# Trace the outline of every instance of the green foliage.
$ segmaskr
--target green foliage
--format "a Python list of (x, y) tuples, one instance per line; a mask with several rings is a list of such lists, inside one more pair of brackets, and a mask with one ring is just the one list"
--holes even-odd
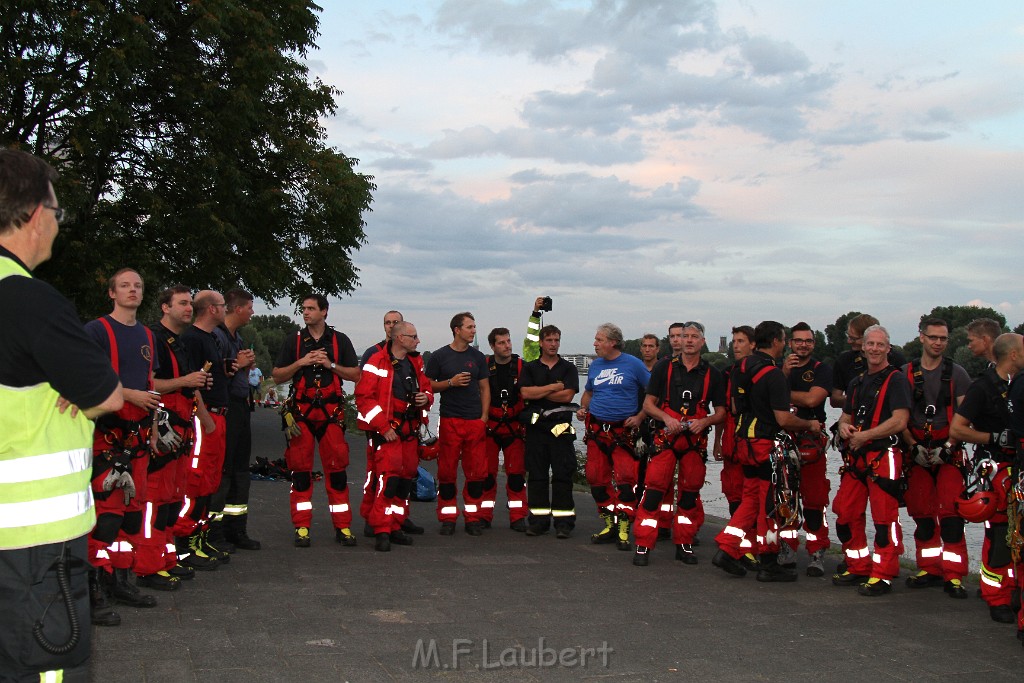
[(707, 361), (708, 363), (721, 370), (727, 368), (731, 363), (729, 357), (725, 354), (717, 352), (706, 352), (702, 354), (702, 359)]
[(823, 352), (829, 357), (833, 358), (837, 357), (844, 351), (849, 350), (849, 344), (847, 343), (846, 336), (849, 320), (856, 317), (862, 313), (858, 311), (851, 311), (837, 318), (834, 324), (827, 325), (824, 334), (826, 343)]
[(256, 353), (257, 365), (266, 377), (270, 376), (271, 370), (285, 340), (291, 338), (301, 327), (287, 316), (281, 315), (255, 315), (241, 333), (246, 340), (251, 342)]
[(72, 216), (62, 227), (51, 260), (38, 273), (72, 298), (86, 318), (109, 310), (101, 283), (117, 268), (129, 264), (143, 275), (151, 292), (178, 281), (197, 289), (243, 287), (269, 303), (285, 297), (295, 300), (309, 289), (335, 295), (353, 290), (358, 278), (350, 255), (365, 242), (362, 217), (371, 204), (372, 177), (355, 172), (356, 161), (327, 146), (322, 120), (336, 113), (339, 91), (310, 76), (302, 59), (318, 35), (317, 6), (305, 0), (194, 0), (188, 3), (157, 0), (123, 0), (117, 3), (80, 0), (12, 0), (4, 5), (0, 36), (0, 144), (19, 147), (48, 159), (62, 174), (57, 196)]
[(925, 317), (937, 317), (944, 320), (949, 324), (950, 330), (966, 326), (975, 319), (982, 318), (989, 318), (999, 323), (1002, 328), (1006, 329), (1007, 323), (1004, 315), (989, 307), (969, 306), (935, 306), (926, 316), (921, 316), (922, 321)]

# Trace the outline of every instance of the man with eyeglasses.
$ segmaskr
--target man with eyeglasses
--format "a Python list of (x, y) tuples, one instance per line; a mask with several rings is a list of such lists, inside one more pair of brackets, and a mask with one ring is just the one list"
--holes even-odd
[(174, 526), (179, 559), (182, 564), (198, 571), (209, 571), (229, 562), (231, 555), (209, 543), (210, 501), (221, 485), (226, 448), (226, 418), (229, 402), (229, 370), (233, 367), (228, 358), (228, 349), (222, 347), (213, 331), (226, 320), (226, 300), (219, 291), (204, 290), (197, 293), (193, 301), (194, 323), (180, 335), (192, 368), (209, 368), (210, 382), (199, 390), (213, 426), (213, 431), (202, 430), (197, 432), (198, 452), (191, 462), (185, 485), (185, 503)]
[(356, 546), (357, 540), (350, 527), (352, 518), (347, 481), (349, 448), (345, 438), (343, 380), (358, 381), (360, 374), (357, 357), (349, 337), (326, 324), (330, 304), (322, 294), (313, 294), (302, 299), (301, 310), (306, 327), (296, 333), (294, 340), (285, 340), (272, 371), (274, 383), (292, 382), (285, 419), (287, 426), (285, 460), (292, 473), (290, 496), (291, 517), (295, 532), (293, 545), (302, 549), (311, 545), (312, 501), (314, 450), (318, 449), (323, 470), (329, 510), (335, 531), (335, 541), (347, 547)]
[[(656, 421), (652, 428), (653, 439), (652, 454), (647, 469), (647, 484), (636, 513), (634, 566), (648, 566), (650, 552), (657, 542), (659, 510), (665, 497), (676, 514), (673, 526), (673, 541), (676, 546), (676, 559), (690, 565), (699, 562), (692, 545), (703, 523), (705, 515), (700, 493), (706, 475), (707, 441), (711, 428), (724, 420), (726, 398), (724, 381), (720, 372), (700, 357), (705, 341), (703, 326), (699, 322), (673, 323), (668, 329), (673, 355), (658, 362), (647, 385), (643, 411)], [(678, 464), (678, 501), (672, 502), (673, 482)]]
[(486, 470), (485, 453), (486, 425), (490, 400), (489, 373), (485, 356), (472, 345), (476, 336), (476, 320), (470, 312), (462, 312), (454, 315), (449, 324), (454, 339), (451, 343), (436, 350), (426, 363), (426, 374), (431, 380), (431, 388), (435, 395), (441, 392), (439, 439), (437, 512), (441, 535), (453, 536), (459, 512), (457, 498), (458, 466), (461, 460), (465, 482), (463, 491), (465, 530), (470, 536), (481, 536), (483, 532), (481, 508)]
[[(789, 432), (800, 452), (801, 460), (799, 496), (801, 501), (809, 562), (806, 573), (810, 577), (824, 577), (824, 555), (830, 546), (828, 526), (824, 512), (829, 503), (830, 484), (826, 472), (825, 402), (832, 391), (832, 374), (829, 366), (812, 358), (815, 345), (815, 333), (806, 322), (799, 322), (791, 329), (789, 343), (791, 352), (785, 359), (781, 367), (788, 380), (792, 410), (799, 418), (818, 421), (820, 427), (819, 431), (793, 430)], [(779, 565), (795, 569), (799, 540), (798, 525), (784, 527), (780, 532)]]
[[(0, 484), (6, 522), (0, 529), (0, 608), (4, 621), (0, 634), (0, 673), (13, 680), (87, 681), (91, 639), (86, 572), (70, 569), (84, 566), (88, 555), (87, 536), (97, 520), (90, 486), (94, 419), (105, 413), (121, 409), (123, 403), (122, 388), (109, 360), (85, 333), (73, 304), (48, 284), (34, 278), (30, 272), (49, 259), (62, 215), (52, 183), (59, 179), (54, 169), (37, 157), (12, 149), (0, 149), (0, 326)], [(43, 627), (38, 635), (32, 633), (37, 624)]]
[(419, 339), (415, 325), (398, 320), (391, 328), (391, 341), (368, 358), (362, 365), (355, 392), (359, 426), (367, 432), (376, 470), (376, 480), (368, 521), (375, 535), (375, 550), (389, 553), (392, 544), (411, 545), (413, 540), (402, 531), (407, 502), (413, 486), (418, 464), (419, 428), (427, 421), (426, 412), (433, 400), (430, 381), (424, 373), (424, 364), (417, 350)]
[(918, 573), (907, 579), (907, 586), (913, 588), (943, 586), (950, 598), (967, 598), (962, 581), (968, 570), (967, 546), (964, 536), (964, 520), (957, 515), (954, 505), (965, 489), (961, 469), (965, 464), (965, 453), (959, 442), (950, 436), (949, 429), (954, 413), (966, 394), (971, 381), (965, 369), (944, 356), (949, 340), (949, 325), (939, 318), (924, 317), (919, 325), (922, 356), (901, 368), (913, 389), (913, 402), (908, 426), (902, 435), (908, 450), (907, 488), (905, 495), (908, 514), (916, 521), (915, 542)]
[[(830, 403), (832, 407), (843, 408), (845, 404), (846, 390), (852, 380), (866, 371), (867, 364), (863, 348), (864, 332), (870, 326), (879, 324), (878, 319), (868, 314), (861, 314), (851, 318), (848, 322), (846, 338), (850, 348), (839, 355), (835, 360), (833, 367), (833, 385)], [(906, 364), (906, 360), (901, 351), (890, 346), (890, 350), (887, 359), (889, 364), (898, 368)]]
[[(368, 440), (367, 444), (366, 465), (366, 475), (362, 489), (363, 496), (360, 505), (360, 516), (365, 520), (363, 535), (374, 539), (375, 534), (369, 520), (376, 493), (375, 487), (378, 480), (374, 459), (374, 449)], [(361, 356), (359, 367), (363, 368), (371, 356), (387, 347), (392, 338), (392, 331), (395, 325), (404, 320), (402, 313), (396, 310), (390, 310), (385, 313), (383, 320), (384, 338), (379, 342), (367, 348)], [(402, 526), (402, 531), (407, 534), (421, 535), (426, 531), (423, 527), (415, 524), (409, 515), (410, 511), (408, 499), (403, 502), (404, 512)]]
[(493, 328), (488, 335), (488, 342), (493, 353), (487, 357), (490, 388), (490, 402), (485, 445), (487, 473), (485, 481), (481, 512), (483, 526), (488, 529), (492, 523), (497, 494), (497, 475), (499, 471), (499, 452), (503, 455), (504, 467), (506, 475), (506, 491), (510, 528), (518, 532), (525, 532), (527, 528), (527, 497), (524, 456), (525, 450), (524, 440), (525, 428), (519, 417), (524, 405), (519, 393), (519, 380), (522, 375), (523, 361), (517, 354), (513, 354), (510, 332), (507, 328)]

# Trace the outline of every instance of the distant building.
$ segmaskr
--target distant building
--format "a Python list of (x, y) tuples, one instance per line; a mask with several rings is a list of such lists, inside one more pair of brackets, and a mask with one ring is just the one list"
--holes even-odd
[(725, 336), (720, 336), (720, 342), (718, 350), (719, 353), (726, 354), (728, 353), (728, 347)]
[(566, 354), (561, 357), (575, 365), (579, 374), (584, 374), (588, 373), (590, 362), (597, 357), (593, 354)]

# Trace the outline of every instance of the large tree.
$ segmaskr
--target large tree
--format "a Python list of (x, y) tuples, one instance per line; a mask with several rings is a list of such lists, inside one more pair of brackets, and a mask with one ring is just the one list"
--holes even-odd
[(372, 178), (355, 171), (355, 160), (326, 145), (322, 120), (335, 113), (340, 92), (310, 76), (303, 59), (318, 35), (317, 5), (303, 0), (10, 0), (0, 18), (0, 144), (15, 145), (49, 159), (63, 175), (57, 192), (73, 218), (62, 226), (51, 262), (39, 273), (75, 299), (83, 313), (103, 312), (109, 307), (101, 284), (117, 267), (132, 265), (154, 286), (179, 281), (195, 287), (243, 287), (269, 302), (313, 290), (335, 295), (352, 290), (358, 278), (350, 256), (365, 241), (363, 215), (371, 204)]

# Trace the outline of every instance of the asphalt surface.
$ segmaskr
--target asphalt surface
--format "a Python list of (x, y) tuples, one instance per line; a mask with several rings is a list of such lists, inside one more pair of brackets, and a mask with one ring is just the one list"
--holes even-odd
[[(226, 567), (199, 574), (175, 593), (156, 593), (160, 605), (151, 609), (116, 608), (124, 620), (119, 628), (93, 628), (92, 680), (97, 682), (420, 681), (823, 681), (952, 680), (1021, 681), (1024, 653), (1013, 626), (993, 622), (980, 599), (952, 600), (939, 589), (911, 590), (900, 579), (889, 596), (870, 598), (803, 574), (807, 559), (801, 549), (797, 583), (759, 584), (752, 575), (735, 579), (710, 564), (721, 519), (709, 519), (702, 532), (696, 567), (676, 562), (670, 541), (657, 545), (649, 567), (633, 567), (631, 553), (588, 542), (599, 526), (590, 495), (577, 492), (578, 525), (572, 538), (558, 541), (553, 534), (532, 538), (509, 530), (501, 496), (494, 526), (481, 537), (439, 535), (433, 503), (413, 503), (412, 518), (428, 530), (410, 547), (394, 546), (390, 553), (376, 553), (357, 516), (358, 548), (336, 545), (321, 482), (316, 484), (312, 548), (293, 548), (287, 482), (252, 482), (250, 535), (263, 543), (262, 551), (238, 551)], [(254, 456), (281, 458), (284, 442), (276, 412), (259, 408), (254, 416)], [(364, 465), (364, 439), (351, 436), (352, 507), (357, 508)], [(835, 552), (826, 561), (828, 575), (841, 558)]]

